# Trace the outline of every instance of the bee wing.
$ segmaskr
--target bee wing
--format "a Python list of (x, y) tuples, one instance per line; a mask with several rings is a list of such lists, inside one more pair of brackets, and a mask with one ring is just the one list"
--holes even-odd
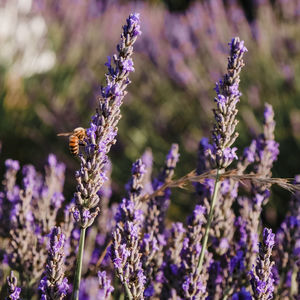
[(69, 136), (73, 134), (73, 132), (69, 132), (65, 133), (58, 133), (57, 136)]

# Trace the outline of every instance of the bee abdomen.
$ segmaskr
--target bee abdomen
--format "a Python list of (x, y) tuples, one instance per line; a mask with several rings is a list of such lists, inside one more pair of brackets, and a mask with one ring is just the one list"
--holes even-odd
[(75, 135), (71, 135), (69, 138), (69, 147), (71, 154), (75, 156), (79, 154), (79, 138)]

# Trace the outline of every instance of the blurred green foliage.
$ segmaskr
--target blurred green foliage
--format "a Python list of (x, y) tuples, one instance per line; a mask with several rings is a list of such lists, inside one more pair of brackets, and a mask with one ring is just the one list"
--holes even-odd
[[(112, 149), (110, 157), (113, 163), (113, 173), (115, 201), (123, 194), (123, 186), (128, 179), (132, 162), (142, 155), (147, 147), (151, 147), (154, 155), (154, 173), (158, 172), (173, 141), (179, 143), (181, 156), (176, 173), (176, 178), (195, 168), (198, 142), (201, 138), (210, 134), (215, 83), (225, 71), (228, 52), (227, 44), (233, 36), (238, 35), (244, 40), (249, 51), (246, 56), (246, 66), (241, 75), (241, 98), (238, 129), (240, 136), (237, 142), (240, 153), (261, 130), (263, 106), (264, 102), (273, 104), (277, 123), (276, 138), (280, 145), (280, 156), (274, 168), (274, 177), (292, 177), (300, 171), (300, 158), (298, 154), (300, 145), (300, 20), (294, 9), (295, 1), (290, 1), (288, 5), (281, 5), (279, 1), (272, 5), (266, 1), (257, 6), (255, 19), (251, 22), (246, 19), (243, 9), (233, 1), (225, 7), (222, 1), (206, 1), (196, 2), (186, 11), (180, 13), (170, 12), (158, 0), (147, 3), (128, 2), (121, 4), (116, 1), (109, 2), (64, 0), (59, 2), (45, 1), (38, 7), (33, 6), (28, 12), (19, 12), (19, 18), (28, 22), (35, 16), (39, 16), (44, 20), (47, 30), (38, 41), (28, 40), (29, 44), (37, 43), (55, 54), (55, 64), (49, 70), (25, 75), (12, 70), (13, 64), (27, 47), (18, 44), (18, 56), (14, 56), (10, 63), (0, 59), (0, 138), (2, 142), (1, 167), (9, 156), (24, 164), (29, 163), (36, 165), (40, 170), (49, 152), (55, 153), (67, 166), (66, 197), (71, 199), (75, 183), (73, 175), (79, 164), (69, 153), (67, 139), (56, 137), (57, 133), (70, 131), (79, 126), (87, 127), (96, 105), (96, 96), (104, 79), (106, 57), (113, 52), (119, 38), (121, 25), (130, 12), (137, 11), (141, 13), (143, 35), (137, 46), (134, 56), (135, 70), (122, 111), (123, 117), (119, 124), (119, 140)], [(188, 211), (191, 193), (179, 191), (170, 214), (177, 219), (182, 207)], [(270, 205), (278, 208), (280, 219), (285, 210), (288, 194), (278, 191)], [(0, 9), (5, 12), (4, 3)], [(275, 222), (269, 218), (268, 223)]]

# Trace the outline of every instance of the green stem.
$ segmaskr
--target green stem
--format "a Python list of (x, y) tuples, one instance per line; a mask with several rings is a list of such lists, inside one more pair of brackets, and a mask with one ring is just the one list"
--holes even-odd
[(125, 290), (127, 297), (129, 300), (133, 300), (133, 298), (128, 286), (127, 283), (124, 283)]
[(77, 257), (76, 269), (75, 274), (73, 286), (73, 291), (72, 300), (79, 300), (79, 292), (81, 276), (82, 266), (83, 255), (85, 238), (86, 228), (81, 228), (80, 239), (79, 243), (79, 247)]
[(208, 219), (206, 225), (205, 232), (202, 244), (201, 252), (199, 258), (197, 268), (198, 274), (200, 274), (202, 268), (204, 257), (205, 251), (206, 251), (209, 233), (213, 217), (214, 208), (217, 198), (218, 191), (220, 186), (220, 175), (221, 171), (218, 167), (217, 171), (214, 188), (212, 199), (211, 203), (210, 208)]

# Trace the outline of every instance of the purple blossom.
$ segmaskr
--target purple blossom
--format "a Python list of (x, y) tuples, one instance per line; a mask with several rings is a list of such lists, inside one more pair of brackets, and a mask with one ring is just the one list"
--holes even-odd
[(6, 299), (7, 300), (16, 300), (20, 299), (21, 288), (19, 287), (17, 287), (17, 279), (14, 275), (12, 270), (9, 277), (8, 275), (7, 279), (8, 295)]
[(215, 89), (217, 93), (215, 100), (218, 108), (214, 109), (215, 123), (212, 136), (213, 142), (213, 150), (209, 150), (209, 155), (210, 155), (213, 169), (216, 165), (220, 169), (228, 167), (237, 156), (235, 155), (236, 148), (230, 148), (235, 141), (238, 135), (235, 131), (235, 128), (238, 122), (236, 119), (237, 110), (235, 105), (239, 102), (239, 98), (241, 94), (238, 89), (239, 85), (239, 74), (244, 64), (243, 59), (243, 55), (247, 50), (244, 45), (244, 41), (242, 41), (238, 38), (233, 38), (229, 44), (230, 46), (230, 55), (228, 61), (228, 65), (227, 69), (228, 73), (224, 75), (223, 79), (218, 82)]
[(64, 200), (64, 197), (62, 193), (60, 192), (54, 192), (53, 196), (52, 197), (51, 202), (52, 206), (56, 209), (59, 209), (61, 207)]
[(273, 165), (274, 161), (276, 161), (277, 157), (279, 153), (279, 146), (277, 142), (275, 142), (274, 137), (275, 124), (274, 117), (273, 107), (269, 104), (265, 104), (265, 110), (264, 117), (265, 115), (264, 124), (264, 132), (257, 140), (256, 145), (257, 151), (259, 158), (259, 163), (256, 167), (257, 172), (261, 175), (270, 176), (271, 174), (271, 169)]
[(10, 159), (7, 159), (5, 162), (5, 167), (8, 169), (14, 170), (15, 172), (19, 171), (20, 167), (20, 165), (18, 161)]
[(155, 291), (153, 286), (151, 285), (149, 285), (145, 290), (144, 295), (146, 298), (151, 297), (154, 295)]
[(131, 178), (127, 186), (128, 195), (119, 206), (116, 216), (116, 227), (113, 233), (113, 242), (111, 248), (111, 257), (118, 277), (127, 290), (129, 290), (134, 299), (143, 299), (146, 278), (143, 271), (140, 259), (141, 254), (138, 245), (141, 234), (141, 230), (143, 218), (141, 213), (136, 213), (141, 207), (140, 199), (142, 195), (142, 184), (145, 171), (145, 167), (140, 158), (133, 165)]
[(244, 156), (248, 163), (253, 163), (255, 161), (256, 149), (256, 140), (253, 140), (250, 146), (246, 148), (245, 148), (244, 152)]
[[(147, 204), (147, 210), (145, 220), (145, 231), (143, 240), (141, 242), (141, 247), (143, 255), (142, 260), (143, 267), (147, 278), (146, 288), (151, 285), (152, 285), (157, 295), (161, 294), (161, 284), (156, 282), (155, 279), (161, 268), (163, 263), (163, 248), (166, 243), (166, 238), (164, 234), (164, 228), (165, 230), (164, 221), (170, 201), (170, 189), (166, 189), (160, 196), (150, 198)], [(171, 180), (176, 166), (179, 159), (178, 146), (177, 144), (172, 144), (171, 148), (166, 157), (164, 169), (153, 182), (152, 187), (154, 191), (158, 190), (162, 185)]]
[[(121, 105), (126, 92), (125, 90), (130, 81), (128, 79), (129, 72), (134, 71), (133, 62), (131, 58), (133, 51), (133, 45), (137, 37), (140, 33), (139, 14), (131, 14), (127, 20), (127, 24), (123, 26), (123, 31), (121, 35), (121, 41), (117, 47), (118, 54), (108, 58), (106, 65), (108, 69), (106, 76), (106, 86), (101, 87), (101, 93), (95, 115), (92, 118), (90, 128), (86, 129), (87, 135), (84, 142), (86, 143), (85, 151), (79, 155), (81, 162), (81, 168), (76, 174), (77, 186), (77, 190), (74, 195), (76, 206), (73, 211), (77, 210), (75, 220), (81, 224), (79, 225), (83, 228), (89, 227), (94, 221), (100, 209), (99, 204), (100, 199), (98, 192), (101, 188), (107, 179), (105, 167), (108, 159), (107, 155), (112, 145), (116, 142), (117, 124), (121, 117), (120, 110)], [(88, 209), (89, 215), (85, 214)]]
[(135, 70), (133, 66), (133, 61), (130, 59), (123, 61), (122, 65), (123, 65), (124, 70), (125, 70), (129, 72), (133, 72)]
[(206, 287), (208, 278), (208, 270), (211, 260), (211, 256), (207, 251), (204, 263), (203, 272), (199, 273), (197, 267), (199, 256), (201, 249), (201, 241), (203, 232), (202, 227), (203, 223), (206, 221), (205, 216), (206, 208), (200, 205), (196, 205), (192, 215), (188, 218), (187, 223), (188, 226), (186, 236), (183, 243), (183, 247), (180, 254), (181, 258), (180, 272), (182, 283), (181, 285), (184, 293), (177, 289), (178, 294), (185, 298), (189, 298), (193, 295), (197, 298), (203, 298), (207, 295), (207, 291)]
[(238, 292), (233, 294), (233, 295), (231, 300), (252, 300), (252, 296), (251, 296), (250, 292), (248, 292), (244, 287)]
[(68, 283), (67, 278), (64, 277), (64, 253), (65, 235), (61, 231), (60, 227), (53, 227), (49, 236), (48, 255), (45, 273), (44, 277), (40, 280), (39, 289), (41, 292), (41, 297), (44, 297), (46, 299), (63, 299), (66, 295), (68, 291), (69, 287)]
[(138, 13), (133, 13), (130, 18), (127, 19), (128, 32), (130, 29), (133, 30), (133, 36), (136, 36), (134, 37), (141, 35), (140, 24), (140, 14)]
[(53, 154), (49, 154), (48, 159), (48, 163), (50, 167), (56, 167), (57, 163), (57, 160), (55, 155)]
[(257, 258), (256, 265), (252, 269), (250, 273), (251, 277), (251, 283), (254, 295), (255, 295), (255, 299), (264, 299), (268, 300), (273, 298), (274, 284), (274, 280), (272, 270), (274, 263), (275, 262), (271, 262), (272, 249), (274, 245), (275, 236), (270, 229), (264, 228), (263, 235), (263, 240), (260, 246), (259, 255)]
[(244, 252), (240, 250), (239, 252), (238, 250), (236, 256), (233, 257), (230, 262), (230, 273), (233, 274), (234, 272), (241, 273), (242, 273), (241, 270), (242, 272), (245, 268), (244, 261), (245, 257), (244, 256)]
[(98, 271), (98, 276), (100, 291), (99, 291), (101, 295), (101, 299), (109, 299), (109, 298), (111, 294), (114, 290), (113, 286), (111, 285), (111, 281), (107, 276), (106, 271)]
[(299, 193), (297, 192), (292, 198), (290, 204), (290, 215), (285, 218), (276, 234), (275, 253), (276, 270), (279, 276), (280, 273), (280, 280), (278, 280), (278, 285), (277, 289), (275, 293), (282, 297), (287, 297), (292, 298), (295, 291), (293, 291), (294, 287), (296, 284), (295, 279), (291, 274), (296, 273), (297, 269), (297, 262), (299, 265), (300, 259), (300, 228), (299, 205)]

